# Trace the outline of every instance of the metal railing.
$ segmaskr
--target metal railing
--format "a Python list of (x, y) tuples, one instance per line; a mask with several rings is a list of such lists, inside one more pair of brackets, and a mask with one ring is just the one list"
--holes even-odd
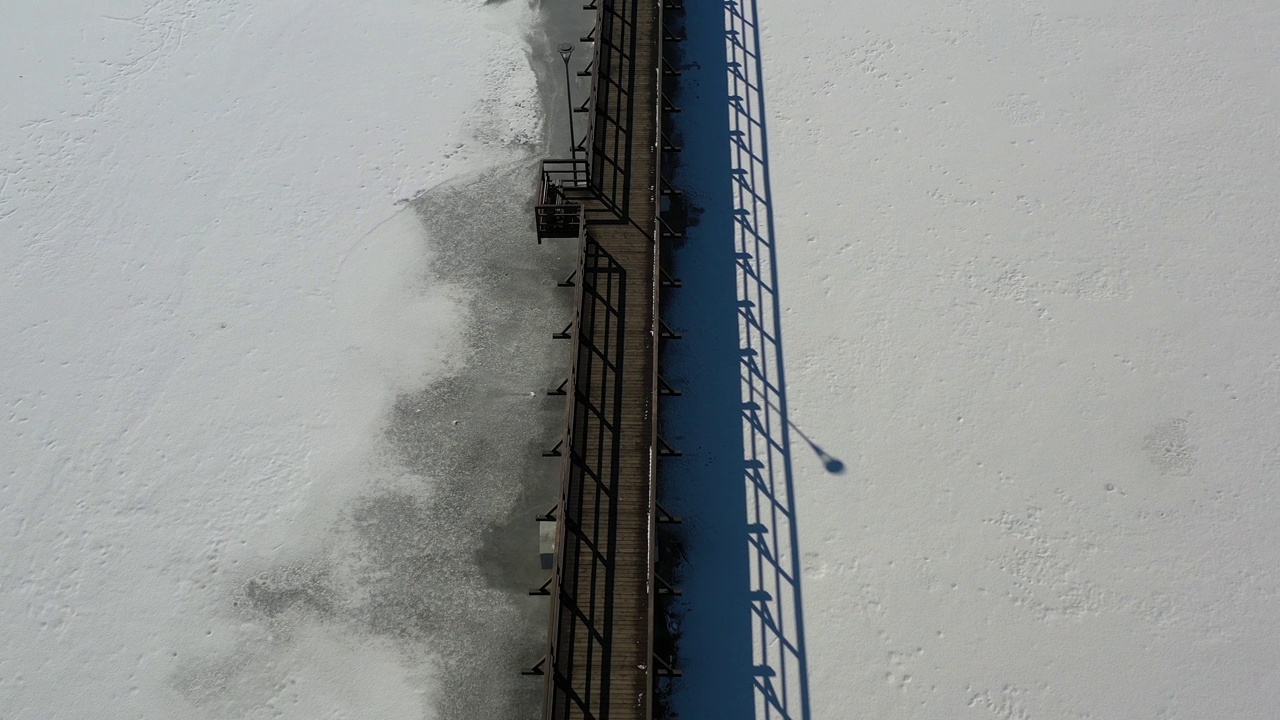
[[(648, 575), (646, 658), (649, 666), (644, 718), (653, 718), (657, 693), (659, 649), (655, 642), (655, 630), (662, 609), (658, 605), (658, 526), (659, 522), (658, 495), (658, 476), (660, 449), (659, 433), (660, 403), (662, 392), (660, 377), (662, 343), (660, 338), (664, 232), (663, 211), (663, 146), (654, 155), (654, 186), (653, 201), (654, 225), (652, 239), (654, 244), (652, 314), (654, 329), (651, 361), (653, 370), (649, 389), (650, 417), (648, 543), (646, 564)], [(654, 113), (655, 137), (663, 142), (665, 122), (664, 81), (666, 73), (664, 54), (666, 0), (646, 0), (657, 4), (657, 16), (658, 36), (656, 49), (654, 106), (646, 110)]]
[(552, 159), (542, 161), (538, 199), (535, 205), (535, 224), (538, 242), (548, 239), (580, 237), (584, 227), (586, 211), (583, 196), (589, 193), (588, 165), (585, 159)]

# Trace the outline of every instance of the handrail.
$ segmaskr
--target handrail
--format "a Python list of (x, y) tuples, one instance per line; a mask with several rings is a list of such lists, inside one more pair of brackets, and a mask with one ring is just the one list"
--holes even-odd
[[(661, 285), (660, 281), (662, 248), (662, 149), (659, 144), (654, 153), (654, 194), (653, 260), (652, 331), (651, 385), (649, 401), (650, 417), (647, 584), (647, 634), (645, 718), (653, 718), (655, 689), (654, 659), (655, 655), (654, 629), (656, 620), (657, 506), (658, 423), (660, 390), (659, 377), (661, 340), (657, 331), (661, 318)], [(651, 109), (655, 114), (655, 137), (664, 138), (662, 99), (663, 95), (664, 59), (665, 0), (648, 0), (657, 4), (657, 19), (654, 105)]]
[(544, 238), (573, 237), (565, 232), (575, 230), (580, 234), (585, 222), (586, 206), (579, 200), (568, 196), (567, 190), (586, 189), (588, 165), (585, 159), (548, 159), (541, 162), (541, 182), (535, 207), (535, 222), (539, 244)]

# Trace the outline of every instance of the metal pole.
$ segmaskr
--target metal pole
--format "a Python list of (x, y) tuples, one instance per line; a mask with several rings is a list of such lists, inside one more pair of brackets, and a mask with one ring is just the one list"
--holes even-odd
[(573, 118), (574, 110), (572, 99), (572, 88), (569, 70), (569, 62), (573, 49), (573, 45), (568, 43), (564, 43), (559, 46), (559, 51), (564, 63), (566, 83), (566, 94), (569, 117), (570, 147), (570, 157), (576, 159), (576, 134), (574, 128)]

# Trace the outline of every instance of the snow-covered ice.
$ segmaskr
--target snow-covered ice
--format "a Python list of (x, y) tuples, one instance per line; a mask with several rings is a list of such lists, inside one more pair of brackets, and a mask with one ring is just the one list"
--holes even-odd
[[(82, 0), (68, 3), (9, 3), (0, 26), (0, 308), (0, 401), (0, 528), (5, 544), (0, 570), (0, 714), (6, 718), (175, 717), (430, 717), (435, 671), (428, 643), (412, 658), (390, 638), (337, 619), (327, 610), (374, 591), (315, 558), (369, 563), (331, 529), (375, 477), (392, 476), (378, 450), (394, 399), (461, 371), (473, 288), (431, 272), (441, 237), (428, 238), (415, 200), (422, 192), (489, 167), (522, 162), (543, 134), (539, 93), (525, 38), (533, 21), (529, 4), (454, 0), (254, 3), (237, 0)], [(300, 621), (291, 609), (316, 610)]]
[[(664, 406), (665, 433), (686, 455), (663, 467), (671, 509), (685, 516), (680, 678), (672, 704), (692, 716), (856, 718), (1269, 718), (1280, 705), (1277, 466), (1280, 462), (1280, 261), (1276, 258), (1280, 15), (1265, 3), (930, 1), (899, 4), (741, 0), (728, 6), (689, 2), (681, 176), (695, 207), (668, 319), (686, 334), (663, 368), (686, 392)], [(83, 0), (8, 8), (0, 25), (0, 362), (0, 511), (1, 715), (8, 717), (430, 717), (445, 706), (439, 678), (468, 671), (473, 684), (448, 698), (493, 717), (530, 711), (487, 699), (512, 656), (466, 654), (470, 645), (527, 642), (497, 619), (539, 614), (542, 605), (507, 606), (482, 565), (447, 564), (480, 544), (479, 556), (534, 554), (536, 527), (494, 542), (484, 531), (529, 498), (483, 457), (539, 439), (510, 431), (559, 409), (529, 404), (508, 340), (548, 298), (517, 311), (479, 293), (468, 272), (506, 277), (501, 291), (532, 297), (534, 253), (488, 252), (509, 265), (478, 271), (474, 243), (502, 232), (431, 224), (474, 201), (457, 180), (506, 198), (546, 128), (526, 42), (530, 5), (466, 0), (248, 3), (242, 0)], [(455, 426), (470, 432), (447, 459), (421, 442)], [(492, 494), (491, 508), (462, 504), (463, 485)], [(431, 594), (455, 594), (466, 613), (450, 614)], [(493, 316), (484, 338), (472, 336), (477, 307)], [(450, 483), (428, 477), (439, 460), (458, 476)], [(490, 198), (494, 217), (524, 206)]]
[[(667, 414), (668, 439), (686, 453), (667, 475), (672, 511), (686, 516), (681, 679), (673, 683), (675, 708), (699, 717), (726, 707), (741, 716), (813, 718), (1270, 718), (1280, 706), (1279, 629), (1274, 610), (1280, 597), (1280, 512), (1275, 483), (1280, 464), (1280, 258), (1277, 254), (1280, 129), (1280, 15), (1267, 3), (934, 2), (883, 4), (747, 0), (709, 9), (689, 4), (689, 68), (681, 80), (685, 151), (678, 177), (691, 194), (695, 224), (675, 260), (684, 284), (669, 305), (684, 344), (671, 350), (666, 370), (686, 391)], [(782, 342), (771, 347), (774, 268)]]

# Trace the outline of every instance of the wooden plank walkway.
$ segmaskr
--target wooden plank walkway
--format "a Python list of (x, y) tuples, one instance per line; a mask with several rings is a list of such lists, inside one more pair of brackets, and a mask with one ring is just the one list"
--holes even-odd
[(656, 344), (659, 340), (657, 306), (655, 189), (658, 166), (661, 0), (597, 0), (591, 120), (587, 146), (590, 185), (563, 189), (563, 197), (586, 206), (576, 280), (577, 304), (571, 334), (575, 345), (569, 397), (553, 574), (548, 652), (542, 667), (546, 675), (545, 720), (650, 720), (653, 710), (653, 580), (655, 507), (652, 489), (656, 459)]

